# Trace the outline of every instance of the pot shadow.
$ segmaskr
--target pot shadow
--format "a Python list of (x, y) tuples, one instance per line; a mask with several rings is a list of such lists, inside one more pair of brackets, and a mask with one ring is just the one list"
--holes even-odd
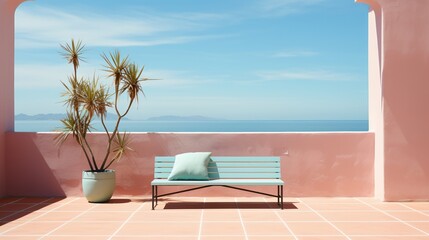
[(120, 198), (116, 199), (113, 198), (111, 199), (107, 202), (101, 203), (94, 203), (97, 204), (121, 204), (130, 203), (131, 201), (131, 199), (118, 199)]
[[(140, 199), (133, 199), (130, 201), (134, 202), (143, 203), (147, 202), (151, 202), (153, 200), (150, 198), (140, 198), (142, 199), (138, 198)], [(165, 199), (163, 198), (158, 198), (158, 201), (162, 201)]]

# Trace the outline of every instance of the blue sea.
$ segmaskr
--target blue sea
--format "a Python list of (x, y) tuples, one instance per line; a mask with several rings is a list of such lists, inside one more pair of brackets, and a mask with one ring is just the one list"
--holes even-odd
[[(368, 131), (368, 120), (224, 120), (220, 121), (215, 121), (122, 121), (120, 131), (135, 132), (332, 132), (355, 131)], [(45, 121), (40, 120), (36, 121), (15, 121), (15, 132), (51, 132), (59, 129), (61, 125), (59, 121)], [(96, 129), (92, 132), (102, 131), (102, 125), (98, 122), (94, 122), (92, 126)], [(109, 120), (107, 123), (109, 129), (113, 129), (115, 122)]]

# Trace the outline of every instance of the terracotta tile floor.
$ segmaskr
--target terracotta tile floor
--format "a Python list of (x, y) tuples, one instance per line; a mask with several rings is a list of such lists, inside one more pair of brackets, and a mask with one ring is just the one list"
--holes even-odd
[(151, 210), (150, 198), (131, 198), (119, 197), (106, 204), (88, 204), (84, 198), (0, 198), (0, 239), (164, 239), (225, 240), (232, 239), (255, 240), (278, 240), (299, 239), (307, 240), (325, 239), (334, 240), (347, 239), (368, 240), (372, 239), (417, 240), (429, 239), (429, 202), (384, 203), (371, 198), (285, 198), (285, 210), (279, 210), (270, 198), (170, 198), (161, 200), (155, 211)]

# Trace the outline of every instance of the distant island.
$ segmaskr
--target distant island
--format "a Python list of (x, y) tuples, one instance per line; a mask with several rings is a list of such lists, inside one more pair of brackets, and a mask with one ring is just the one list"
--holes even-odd
[[(20, 114), (15, 115), (15, 120), (22, 121), (37, 121), (60, 120), (65, 118), (66, 116), (66, 114), (61, 114), (49, 113), (47, 114), (38, 114), (34, 115)], [(112, 120), (116, 120), (117, 116), (116, 114), (107, 113), (106, 118), (108, 121)], [(127, 118), (123, 118), (123, 120), (130, 120)], [(95, 120), (97, 120), (96, 117)]]
[(171, 115), (167, 115), (165, 116), (161, 116), (148, 118), (147, 120), (150, 121), (212, 121), (225, 120), (223, 119), (213, 118), (202, 116), (197, 115), (191, 116), (179, 116)]

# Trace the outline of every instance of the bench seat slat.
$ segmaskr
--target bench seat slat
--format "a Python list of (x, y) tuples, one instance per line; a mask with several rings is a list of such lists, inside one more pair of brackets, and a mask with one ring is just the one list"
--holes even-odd
[[(259, 178), (257, 179), (266, 178), (280, 178), (280, 173), (226, 173), (221, 172), (217, 173), (210, 173), (208, 174), (210, 179), (225, 178), (236, 178), (240, 179), (245, 178)], [(154, 179), (155, 178), (168, 178), (168, 177), (170, 173), (155, 173)]]
[[(279, 173), (281, 169), (277, 168), (241, 168), (237, 167), (231, 168), (222, 168), (208, 167), (208, 172), (214, 173), (218, 172), (227, 173)], [(172, 168), (156, 168), (155, 171), (157, 173), (170, 173), (172, 170)]]
[[(280, 162), (254, 162), (244, 163), (224, 162), (209, 162), (208, 168), (209, 167), (240, 167), (244, 165), (244, 166), (249, 167), (263, 167), (261, 168), (268, 167), (280, 167)], [(172, 168), (174, 164), (174, 162), (164, 163), (166, 162), (156, 162), (155, 164), (155, 168), (162, 168), (164, 167), (169, 168), (167, 167)]]
[(244, 186), (267, 186), (280, 185), (284, 185), (283, 181), (279, 179), (218, 179), (207, 181), (171, 181), (164, 179), (156, 179), (152, 181), (151, 185), (164, 186), (181, 186), (185, 185), (186, 186), (217, 185), (217, 186), (221, 185)]
[[(231, 157), (211, 157), (211, 160), (215, 162), (279, 162), (279, 158), (277, 157), (268, 157), (258, 156), (240, 157), (233, 156)], [(157, 157), (155, 158), (155, 162), (174, 162), (175, 158), (170, 156), (168, 157)]]

